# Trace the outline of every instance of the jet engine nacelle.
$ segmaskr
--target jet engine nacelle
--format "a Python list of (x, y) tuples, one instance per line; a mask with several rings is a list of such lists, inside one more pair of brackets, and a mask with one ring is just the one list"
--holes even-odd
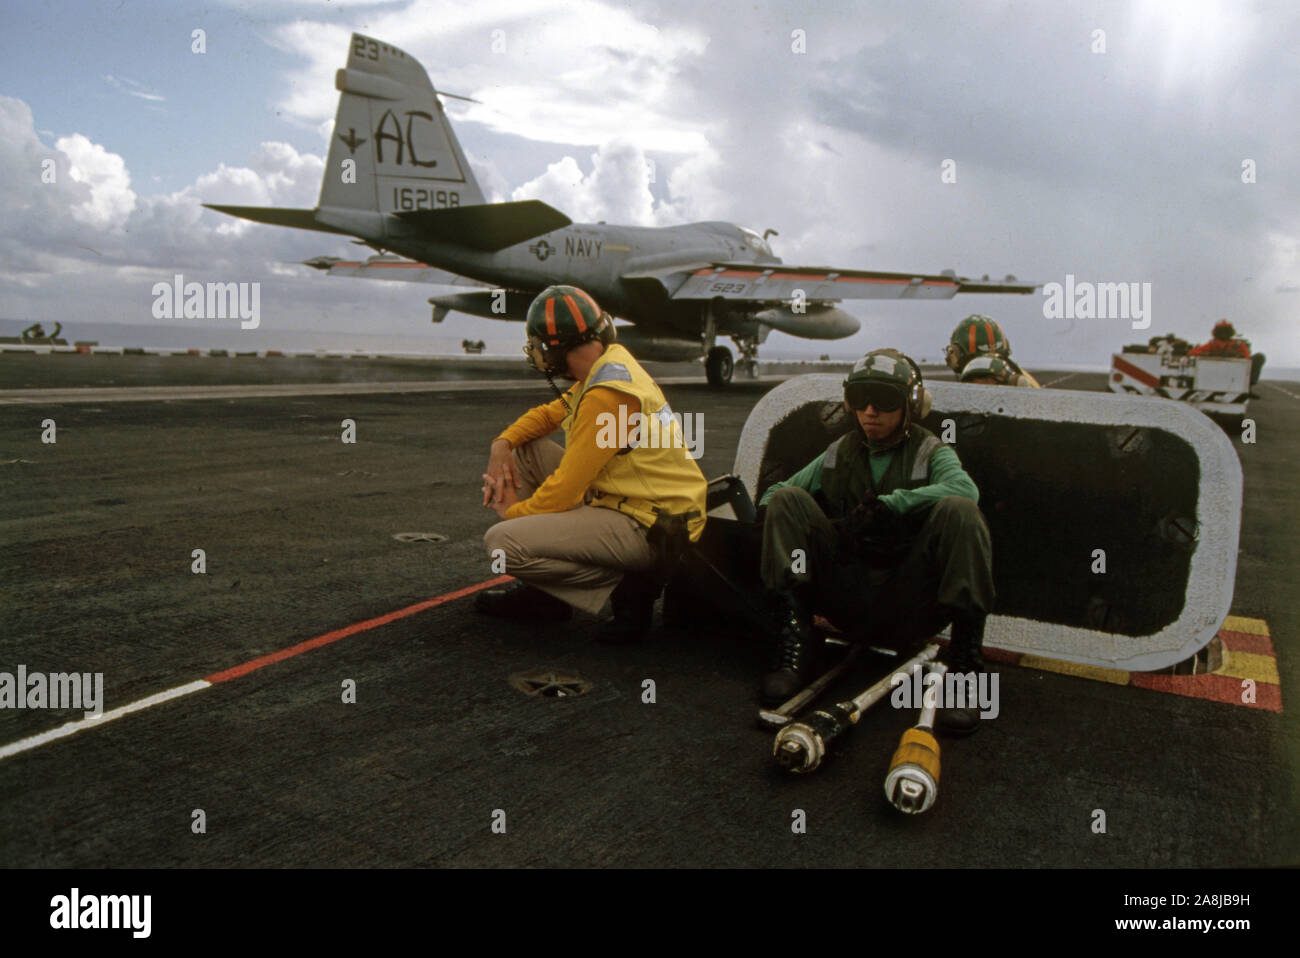
[(692, 339), (682, 339), (649, 334), (634, 325), (619, 325), (617, 329), (618, 342), (628, 348), (638, 359), (667, 362), (682, 362), (695, 360), (703, 356), (703, 346), (700, 340)]
[(441, 295), (432, 297), (427, 301), (435, 306), (435, 322), (440, 322), (447, 311), (452, 310), (486, 318), (519, 321), (526, 320), (528, 308), (537, 294), (512, 290), (483, 290), (479, 291)]
[(756, 321), (791, 335), (802, 338), (830, 340), (846, 338), (859, 331), (860, 323), (858, 319), (838, 307), (822, 304), (809, 303), (802, 312), (796, 312), (792, 306), (784, 305), (763, 310), (753, 315)]

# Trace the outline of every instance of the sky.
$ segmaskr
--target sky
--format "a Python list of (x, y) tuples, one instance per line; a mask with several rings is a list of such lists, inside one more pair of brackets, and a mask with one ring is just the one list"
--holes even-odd
[[(354, 29), (398, 46), (423, 64), (437, 89), (480, 100), (446, 102), (459, 139), (489, 200), (541, 198), (577, 220), (659, 226), (715, 219), (776, 231), (774, 250), (789, 264), (1021, 277), (1044, 283), (1150, 283), (1150, 329), (1133, 329), (1133, 317), (1060, 316), (1047, 309), (1045, 296), (962, 296), (940, 303), (848, 302), (864, 329), (847, 341), (809, 344), (774, 332), (765, 350), (849, 356), (886, 344), (935, 360), (957, 320), (976, 311), (999, 319), (1022, 363), (1102, 363), (1122, 345), (1172, 330), (1197, 343), (1225, 316), (1275, 365), (1300, 365), (1300, 5), (1209, 0), (1136, 0), (1130, 3), (964, 2), (604, 2), (593, 0), (141, 3), (137, 1), (0, 6), (0, 318), (64, 322), (66, 335), (92, 339), (95, 322), (154, 323), (152, 286), (181, 272), (188, 280), (261, 282), (262, 328), (518, 341), (521, 327), (453, 314), (441, 328), (429, 325), (429, 287), (328, 277), (294, 262), (316, 255), (358, 256), (345, 238), (236, 221), (200, 207), (201, 202), (314, 207), (338, 96), (332, 85)], [(182, 322), (239, 326), (238, 319)]]

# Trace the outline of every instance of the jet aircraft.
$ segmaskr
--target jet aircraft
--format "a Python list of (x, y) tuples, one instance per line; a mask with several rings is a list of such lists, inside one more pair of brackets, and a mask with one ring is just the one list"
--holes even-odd
[(356, 262), (321, 255), (305, 263), (331, 274), (478, 288), (432, 296), (434, 323), (453, 310), (489, 318), (523, 321), (532, 298), (549, 284), (568, 283), (587, 289), (607, 311), (634, 324), (619, 328), (619, 336), (640, 358), (683, 361), (704, 358), (708, 382), (719, 386), (730, 382), (734, 365), (731, 351), (716, 341), (726, 335), (737, 345), (747, 375), (756, 375), (758, 347), (773, 328), (797, 337), (828, 340), (851, 336), (860, 322), (836, 304), (846, 299), (948, 299), (959, 293), (1033, 293), (1039, 283), (960, 278), (950, 269), (934, 275), (786, 265), (772, 252), (767, 235), (726, 222), (704, 222), (661, 228), (578, 223), (538, 199), (487, 204), (438, 97), (424, 67), (400, 48), (354, 33), (346, 66), (334, 79), (340, 95), (318, 206), (313, 210), (204, 204), (213, 210), (262, 223), (344, 234), (379, 254)]

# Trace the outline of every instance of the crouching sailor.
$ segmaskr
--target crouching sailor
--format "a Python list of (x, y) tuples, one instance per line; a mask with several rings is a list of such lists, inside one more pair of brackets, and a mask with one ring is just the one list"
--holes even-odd
[[(588, 293), (571, 286), (551, 286), (534, 300), (527, 313), (525, 351), (532, 367), (545, 374), (560, 398), (527, 411), (493, 440), (484, 481), (484, 504), (504, 520), (492, 526), (483, 538), (491, 556), (505, 559), (505, 571), (520, 581), (478, 595), (477, 611), (505, 617), (553, 620), (568, 619), (573, 606), (597, 615), (608, 598), (615, 618), (601, 627), (600, 639), (617, 642), (642, 638), (650, 626), (653, 608), (671, 564), (688, 543), (699, 540), (705, 524), (706, 481), (683, 440), (680, 425), (656, 383), (616, 339), (614, 323)], [(653, 418), (656, 429), (611, 428), (611, 424), (646, 423)], [(555, 385), (554, 375), (575, 382), (563, 395)], [(564, 432), (564, 448), (546, 438), (558, 428)]]

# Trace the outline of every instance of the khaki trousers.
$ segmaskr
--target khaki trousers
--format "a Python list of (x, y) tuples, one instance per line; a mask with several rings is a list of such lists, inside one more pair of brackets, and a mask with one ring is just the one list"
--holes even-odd
[[(652, 565), (654, 556), (647, 540), (647, 529), (631, 517), (610, 509), (583, 504), (565, 512), (534, 515), (500, 521), (488, 530), (483, 538), (490, 555), (499, 549), (504, 553), (507, 573), (593, 615), (598, 614), (626, 571), (642, 570)], [(524, 485), (519, 498), (528, 498), (560, 464), (564, 449), (549, 439), (537, 439), (512, 451), (518, 476)]]

